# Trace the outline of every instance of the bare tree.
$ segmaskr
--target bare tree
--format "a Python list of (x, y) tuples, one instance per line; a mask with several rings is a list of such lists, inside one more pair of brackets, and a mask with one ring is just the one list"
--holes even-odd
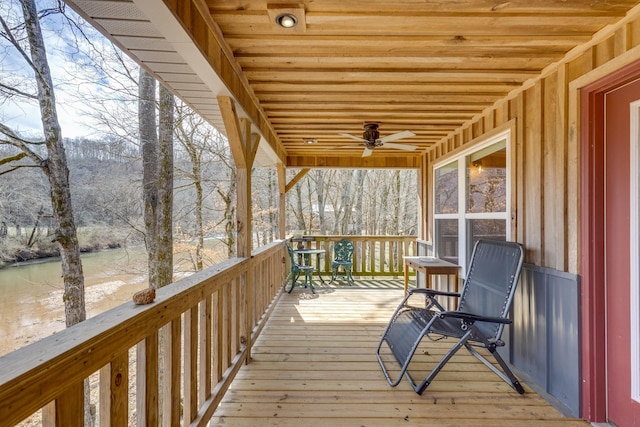
[[(20, 0), (24, 22), (11, 28), (5, 19), (0, 16), (0, 24), (3, 30), (2, 36), (10, 42), (33, 71), (35, 83), (35, 96), (22, 92), (13, 94), (38, 100), (41, 119), (44, 141), (36, 142), (24, 139), (5, 125), (0, 124), (0, 132), (3, 136), (2, 143), (17, 147), (21, 153), (8, 159), (7, 164), (12, 165), (5, 171), (9, 172), (25, 167), (39, 167), (46, 175), (49, 181), (51, 205), (55, 227), (54, 240), (59, 247), (64, 285), (63, 299), (65, 307), (65, 321), (67, 328), (86, 319), (84, 279), (80, 251), (72, 205), (67, 160), (57, 110), (53, 80), (49, 66), (38, 11), (34, 0)], [(91, 426), (92, 422), (90, 399), (85, 398), (85, 419)], [(89, 383), (85, 380), (85, 396), (89, 395)], [(28, 158), (30, 163), (19, 162), (23, 158)], [(46, 148), (46, 155), (42, 154), (41, 146)], [(20, 41), (27, 41), (26, 46)], [(7, 86), (2, 86), (7, 91)]]
[(314, 171), (313, 178), (315, 182), (315, 189), (317, 198), (318, 210), (318, 220), (321, 234), (326, 234), (327, 227), (326, 223), (325, 212), (325, 183), (324, 184), (325, 176), (325, 170), (319, 169)]
[(164, 287), (173, 281), (173, 234), (172, 230), (173, 176), (173, 124), (174, 102), (173, 95), (161, 86), (159, 108), (160, 119), (158, 127), (156, 120), (156, 80), (141, 67), (139, 78), (139, 131), (143, 162), (143, 188), (145, 231), (145, 241), (148, 253), (149, 286), (155, 288)]
[(174, 96), (161, 84), (159, 92), (159, 117), (158, 198), (157, 225), (156, 229), (158, 236), (157, 254), (159, 287), (167, 285), (173, 282), (173, 185), (174, 181), (173, 146), (174, 116)]
[[(20, 150), (20, 154), (8, 159), (5, 164), (10, 166), (3, 173), (27, 167), (40, 168), (48, 177), (53, 218), (56, 228), (54, 238), (60, 250), (64, 288), (65, 319), (67, 328), (86, 319), (83, 273), (76, 228), (71, 201), (71, 194), (69, 184), (69, 171), (57, 112), (54, 88), (48, 61), (38, 13), (34, 0), (20, 0), (24, 22), (11, 27), (5, 19), (0, 16), (0, 23), (3, 29), (2, 36), (9, 41), (33, 71), (36, 90), (32, 93), (20, 93), (29, 99), (37, 99), (40, 110), (44, 141), (35, 141), (24, 139), (5, 125), (0, 124), (1, 143), (13, 146)], [(21, 158), (29, 159), (29, 162), (20, 162)], [(45, 147), (45, 154), (41, 148)]]
[(204, 199), (202, 159), (205, 148), (201, 142), (198, 133), (198, 129), (206, 126), (203, 119), (192, 111), (188, 111), (186, 106), (179, 103), (176, 126), (176, 138), (189, 159), (190, 171), (183, 168), (178, 168), (179, 175), (186, 177), (189, 182), (187, 185), (192, 186), (195, 193), (195, 202), (193, 206), (195, 225), (195, 253), (192, 260), (195, 270), (200, 272), (204, 267)]
[[(288, 223), (290, 229), (306, 229), (307, 218), (312, 221), (308, 224), (312, 229), (335, 234), (396, 234), (415, 233), (417, 221), (417, 172), (409, 170), (378, 170), (374, 171), (341, 169), (310, 173), (300, 181), (288, 195)], [(317, 208), (310, 203), (312, 192), (318, 204)]]

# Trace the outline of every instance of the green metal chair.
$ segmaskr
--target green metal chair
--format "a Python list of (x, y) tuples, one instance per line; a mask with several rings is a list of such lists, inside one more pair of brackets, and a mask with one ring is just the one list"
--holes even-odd
[(304, 286), (307, 287), (308, 285), (312, 292), (315, 293), (311, 278), (315, 267), (312, 265), (305, 265), (299, 263), (296, 254), (289, 244), (287, 243), (287, 247), (291, 260), (291, 282), (287, 284), (285, 290), (289, 293), (291, 293), (296, 283), (296, 281), (301, 274), (304, 274), (305, 279)]
[(331, 265), (332, 273), (331, 284), (337, 276), (338, 271), (341, 267), (344, 271), (346, 280), (349, 285), (354, 282), (352, 275), (352, 258), (354, 250), (354, 245), (349, 239), (343, 238), (334, 245), (334, 258)]

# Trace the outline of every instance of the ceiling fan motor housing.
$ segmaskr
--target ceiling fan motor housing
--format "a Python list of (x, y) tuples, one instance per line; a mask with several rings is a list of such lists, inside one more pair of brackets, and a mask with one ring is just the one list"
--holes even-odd
[(364, 128), (363, 137), (367, 142), (367, 146), (376, 146), (381, 145), (378, 140), (379, 140), (378, 124), (365, 124)]

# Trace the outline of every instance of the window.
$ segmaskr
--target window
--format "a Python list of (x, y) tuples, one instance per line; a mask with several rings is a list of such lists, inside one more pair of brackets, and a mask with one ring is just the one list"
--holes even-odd
[(508, 167), (509, 133), (504, 133), (485, 143), (463, 153), (454, 159), (438, 165), (434, 168), (434, 233), (435, 251), (439, 258), (461, 265), (465, 272), (475, 242), (481, 238), (504, 240), (508, 238), (508, 221), (510, 185), (508, 178)]

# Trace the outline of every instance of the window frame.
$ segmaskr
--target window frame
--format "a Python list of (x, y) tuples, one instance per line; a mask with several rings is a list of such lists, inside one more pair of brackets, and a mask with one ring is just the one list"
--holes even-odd
[[(432, 230), (434, 249), (434, 253), (438, 254), (440, 243), (436, 234), (436, 221), (442, 219), (458, 219), (458, 263), (461, 267), (461, 277), (465, 279), (468, 260), (471, 255), (468, 251), (473, 249), (467, 247), (467, 242), (470, 235), (470, 227), (468, 227), (468, 220), (479, 219), (499, 219), (505, 221), (505, 234), (507, 240), (511, 240), (512, 229), (510, 225), (510, 214), (512, 207), (512, 189), (513, 185), (512, 178), (512, 145), (511, 130), (510, 129), (487, 138), (460, 152), (434, 163), (432, 170), (432, 183), (431, 187), (434, 203), (432, 203)], [(505, 181), (506, 179), (505, 212), (467, 213), (468, 205), (466, 169), (469, 158), (474, 154), (491, 146), (499, 143), (505, 140), (506, 160)], [(439, 168), (449, 165), (457, 161), (458, 175), (458, 213), (437, 214), (435, 205), (436, 173)]]

